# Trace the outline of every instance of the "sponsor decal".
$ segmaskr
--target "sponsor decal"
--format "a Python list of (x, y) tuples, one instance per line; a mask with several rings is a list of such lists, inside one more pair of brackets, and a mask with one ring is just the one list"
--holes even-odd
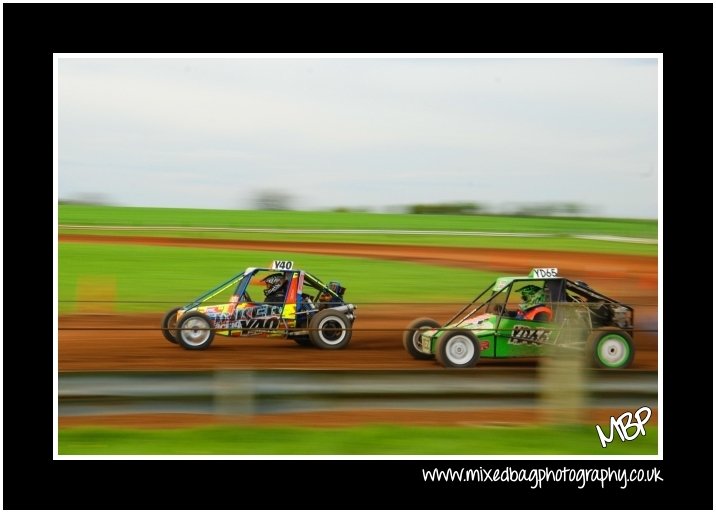
[(509, 284), (512, 280), (512, 278), (498, 278), (493, 289), (493, 291), (497, 291), (501, 290)]
[(212, 320), (216, 329), (223, 330), (241, 330), (244, 335), (261, 333), (267, 330), (276, 329), (280, 324), (280, 318), (282, 311), (282, 306), (270, 305), (258, 305), (245, 308), (236, 309), (233, 313), (225, 312), (206, 312)]
[(462, 323), (460, 323), (460, 327), (475, 329), (492, 329), (493, 327), (492, 323), (485, 322), (491, 317), (490, 314), (482, 314), (466, 320)]
[(480, 321), (474, 324), (470, 324), (460, 325), (461, 328), (465, 328), (473, 330), (490, 330), (494, 329), (494, 325), (492, 322), (484, 321)]
[(529, 326), (519, 325), (515, 325), (508, 340), (508, 344), (515, 345), (541, 345), (548, 342), (552, 331), (551, 329), (539, 328), (534, 328)]
[(255, 334), (264, 332), (267, 330), (277, 329), (280, 324), (280, 317), (268, 317), (270, 318), (254, 319), (243, 319), (236, 321), (217, 320), (214, 324), (216, 329), (223, 330), (241, 330), (243, 334)]
[(489, 349), (490, 345), (490, 342), (487, 340), (479, 340), (479, 344), (480, 348), (481, 351)]
[[(431, 351), (431, 341), (432, 335), (426, 334), (428, 333), (423, 333), (420, 338), (422, 346), (423, 352), (428, 353), (432, 352)], [(432, 330), (433, 334), (436, 330)]]
[(234, 320), (263, 318), (267, 317), (280, 316), (282, 311), (282, 306), (263, 304), (261, 305), (253, 306), (241, 309), (238, 309), (233, 313)]

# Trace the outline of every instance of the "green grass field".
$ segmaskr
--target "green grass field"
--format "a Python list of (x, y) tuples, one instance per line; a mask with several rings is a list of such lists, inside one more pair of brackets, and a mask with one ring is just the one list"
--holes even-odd
[(59, 224), (82, 224), (131, 226), (161, 226), (271, 228), (366, 229), (449, 230), (575, 234), (584, 233), (653, 238), (657, 237), (657, 224), (655, 220), (580, 218), (443, 215), (389, 214), (346, 212), (265, 211), (152, 208), (67, 205), (58, 205)]
[[(657, 222), (652, 220), (511, 217), (489, 216), (424, 215), (292, 211), (288, 212), (260, 211), (143, 208), (60, 205), (57, 210), (60, 225), (91, 227), (96, 226), (137, 227), (133, 230), (104, 230), (97, 228), (60, 228), (60, 233), (110, 234), (263, 240), (330, 242), (350, 242), (472, 247), (515, 248), (653, 255), (658, 252), (655, 244), (580, 239), (578, 235), (627, 237), (655, 240), (657, 236)], [(550, 234), (550, 237), (518, 237), (424, 234), (420, 235), (357, 233), (342, 234), (308, 233), (262, 233), (215, 231), (203, 231), (199, 228), (238, 229), (370, 230), (400, 230), (543, 234)], [(181, 230), (155, 230), (148, 227), (181, 227)]]
[[(110, 244), (61, 243), (58, 252), (59, 296), (60, 313), (69, 313), (76, 310), (76, 300), (85, 300), (79, 284), (89, 284), (101, 289), (112, 288), (113, 294), (106, 299), (113, 301), (115, 312), (155, 312), (165, 310), (171, 306), (182, 305), (250, 266), (268, 265), (278, 256), (272, 252), (261, 252), (136, 245), (129, 246)], [(293, 260), (298, 267), (312, 272), (325, 282), (337, 280), (347, 287), (346, 300), (360, 304), (375, 302), (432, 302), (441, 301), (465, 304), (492, 282), (497, 275), (493, 273), (401, 262), (293, 253), (282, 253), (279, 258)]]
[(602, 456), (625, 455), (656, 455), (658, 440), (656, 428), (647, 429), (647, 434), (632, 441), (623, 442), (617, 438), (603, 449), (600, 444), (596, 429), (592, 426), (544, 427), (414, 427), (381, 425), (344, 428), (253, 427), (215, 427), (164, 430), (152, 429), (68, 428), (59, 430), (59, 455), (66, 455), (597, 455)]
[[(488, 216), (462, 216), (296, 212), (198, 210), (60, 205), (58, 211), (60, 224), (135, 226), (141, 229), (126, 231), (60, 230), (64, 233), (102, 233), (114, 235), (140, 235), (243, 238), (248, 239), (332, 241), (475, 247), (543, 249), (656, 255), (657, 245), (578, 239), (566, 235), (584, 233), (652, 238), (656, 236), (656, 221), (599, 219), (524, 218)], [(185, 303), (248, 266), (265, 265), (278, 256), (274, 253), (129, 245), (84, 244), (63, 242), (59, 244), (58, 257), (60, 313), (75, 311), (75, 302), (88, 300), (87, 289), (102, 289), (116, 311), (161, 311), (171, 306)], [(282, 253), (278, 258), (295, 260), (297, 265), (316, 274), (325, 281), (338, 280), (348, 287), (347, 300), (358, 303), (394, 301), (407, 302), (439, 301), (465, 303), (497, 277), (491, 273), (381, 260), (289, 253)], [(559, 233), (555, 238), (509, 238), (501, 237), (326, 234), (274, 234), (205, 232), (141, 231), (142, 226), (219, 227), (341, 229), (371, 229), (517, 231), (527, 233)]]

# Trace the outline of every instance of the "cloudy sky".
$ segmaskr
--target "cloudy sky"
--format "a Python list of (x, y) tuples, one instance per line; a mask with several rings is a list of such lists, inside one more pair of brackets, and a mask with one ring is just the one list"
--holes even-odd
[(262, 191), (281, 191), (289, 195), (294, 209), (315, 210), (342, 206), (377, 210), (417, 203), (477, 202), (497, 211), (516, 203), (576, 202), (603, 216), (656, 218), (658, 214), (658, 77), (657, 58), (572, 58), (402, 57), (279, 58), (236, 56), (177, 58), (155, 56), (151, 58), (60, 55), (57, 60), (58, 199), (100, 197), (117, 205), (202, 208), (251, 209)]

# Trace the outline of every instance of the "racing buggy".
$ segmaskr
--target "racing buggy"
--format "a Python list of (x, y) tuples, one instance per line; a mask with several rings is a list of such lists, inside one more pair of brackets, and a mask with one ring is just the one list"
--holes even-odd
[(591, 363), (599, 367), (617, 369), (629, 366), (634, 359), (633, 330), (634, 309), (591, 289), (586, 283), (559, 277), (556, 268), (536, 268), (528, 276), (499, 278), (452, 318), (443, 324), (428, 318), (417, 319), (409, 325), (403, 336), (404, 349), (415, 359), (435, 359), (445, 367), (467, 368), (475, 366), (480, 358), (502, 358), (543, 356), (549, 346), (586, 352)]
[[(292, 261), (277, 260), (269, 267), (250, 267), (183, 306), (173, 308), (166, 313), (161, 324), (162, 335), (170, 342), (189, 350), (203, 350), (209, 348), (215, 336), (245, 337), (258, 335), (274, 338), (286, 338), (304, 346), (312, 345), (324, 349), (340, 349), (346, 347), (351, 338), (356, 306), (345, 302), (343, 298), (346, 289), (337, 282), (323, 283), (315, 276), (303, 270), (295, 269)], [(229, 300), (224, 303), (215, 303), (215, 298), (223, 296)]]

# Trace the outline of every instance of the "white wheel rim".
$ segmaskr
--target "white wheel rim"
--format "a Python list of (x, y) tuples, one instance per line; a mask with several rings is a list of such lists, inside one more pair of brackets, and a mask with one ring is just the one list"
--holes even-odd
[(625, 343), (621, 338), (615, 337), (606, 337), (600, 341), (598, 350), (599, 352), (599, 357), (601, 361), (608, 365), (618, 365), (627, 359), (628, 355), (628, 350)]
[(210, 335), (210, 327), (206, 320), (200, 317), (192, 317), (185, 322), (182, 326), (181, 336), (183, 341), (190, 346), (199, 346), (206, 342)]
[(461, 335), (457, 335), (452, 337), (446, 342), (445, 351), (447, 357), (449, 361), (457, 365), (462, 365), (467, 363), (475, 356), (475, 348), (471, 341), (467, 336)]
[(322, 342), (331, 346), (340, 344), (345, 338), (347, 333), (345, 330), (345, 325), (339, 317), (335, 316), (327, 316), (319, 322), (318, 329), (318, 334)]

